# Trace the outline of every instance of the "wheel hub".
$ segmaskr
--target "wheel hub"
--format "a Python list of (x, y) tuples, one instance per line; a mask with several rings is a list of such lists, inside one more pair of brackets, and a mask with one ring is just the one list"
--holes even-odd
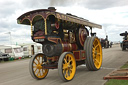
[(70, 69), (71, 67), (71, 65), (67, 64), (65, 64), (65, 69)]
[(42, 67), (39, 63), (36, 67), (38, 68), (36, 69), (42, 69)]
[(71, 65), (68, 65), (68, 69), (71, 69)]

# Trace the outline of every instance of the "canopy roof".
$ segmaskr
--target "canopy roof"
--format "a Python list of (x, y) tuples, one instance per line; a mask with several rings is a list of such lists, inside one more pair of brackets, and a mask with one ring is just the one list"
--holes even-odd
[[(102, 27), (102, 26), (95, 23), (91, 22), (88, 20), (84, 19), (80, 17), (75, 16), (75, 15), (68, 14), (64, 14), (48, 9), (39, 9), (37, 10), (30, 11), (26, 13), (25, 13), (19, 17), (17, 19), (17, 23), (19, 24), (23, 24), (28, 25), (32, 24), (33, 20), (36, 16), (41, 16), (43, 19), (48, 19), (46, 18), (50, 15), (53, 15), (58, 19), (71, 22), (78, 24), (79, 24), (91, 27), (92, 28), (97, 28), (101, 29)], [(37, 18), (36, 20), (41, 19), (38, 17)]]
[(120, 36), (127, 36), (128, 34), (128, 32), (126, 30), (124, 33), (120, 33)]

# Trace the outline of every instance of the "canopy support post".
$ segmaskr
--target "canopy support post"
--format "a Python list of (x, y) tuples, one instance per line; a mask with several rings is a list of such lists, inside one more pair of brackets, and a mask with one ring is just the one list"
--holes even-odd
[(33, 34), (32, 29), (33, 31), (32, 26), (32, 21), (30, 21), (31, 27), (31, 36), (33, 36)]
[(44, 19), (45, 25), (45, 35), (47, 35), (47, 24), (46, 19)]

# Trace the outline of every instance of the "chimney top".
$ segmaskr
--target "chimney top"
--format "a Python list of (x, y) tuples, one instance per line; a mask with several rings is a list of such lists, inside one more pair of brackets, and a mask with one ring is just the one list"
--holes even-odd
[(48, 9), (54, 12), (56, 11), (55, 7), (48, 7)]

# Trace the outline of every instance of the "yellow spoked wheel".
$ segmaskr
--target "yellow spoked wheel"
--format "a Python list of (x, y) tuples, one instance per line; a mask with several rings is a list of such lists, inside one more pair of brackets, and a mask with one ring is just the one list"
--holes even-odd
[(32, 77), (39, 80), (45, 78), (47, 76), (49, 69), (45, 69), (40, 65), (45, 64), (46, 64), (47, 60), (45, 55), (41, 53), (40, 53), (38, 54), (37, 54), (31, 58), (29, 65), (29, 70)]
[(102, 47), (100, 41), (97, 37), (88, 37), (85, 42), (84, 44), (84, 48), (86, 51), (86, 65), (89, 70), (95, 70), (93, 71), (99, 70), (102, 64)]
[(75, 75), (76, 69), (76, 62), (74, 56), (71, 52), (65, 52), (60, 56), (58, 64), (58, 72), (62, 80), (67, 81), (69, 81), (73, 79)]
[(100, 42), (98, 38), (95, 38), (93, 42), (93, 48), (92, 52), (93, 56), (93, 61), (96, 68), (99, 69), (101, 67), (102, 61), (102, 48)]

